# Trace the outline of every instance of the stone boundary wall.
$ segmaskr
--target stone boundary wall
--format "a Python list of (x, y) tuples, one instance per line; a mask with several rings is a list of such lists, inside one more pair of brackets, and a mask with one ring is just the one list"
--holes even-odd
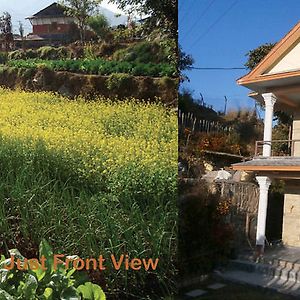
[(258, 206), (259, 196), (259, 188), (256, 184), (248, 182), (237, 182), (223, 181), (219, 181), (211, 184), (210, 189), (211, 187), (212, 192), (218, 192), (223, 199), (229, 201), (230, 205), (230, 212), (228, 216), (226, 216), (228, 222), (234, 225), (234, 242), (236, 249), (244, 246), (254, 245), (255, 241), (256, 231), (256, 226)]

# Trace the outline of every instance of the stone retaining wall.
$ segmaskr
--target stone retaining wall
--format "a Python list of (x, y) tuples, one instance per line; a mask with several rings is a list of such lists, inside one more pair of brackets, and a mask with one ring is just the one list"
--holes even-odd
[(0, 86), (7, 87), (13, 89), (18, 88), (33, 91), (48, 91), (57, 92), (63, 95), (73, 98), (80, 95), (88, 99), (93, 99), (98, 96), (103, 96), (109, 98), (115, 98), (122, 99), (130, 97), (131, 98), (141, 99), (152, 102), (159, 101), (172, 106), (177, 106), (177, 100), (178, 80), (171, 78), (157, 78), (137, 76), (131, 76), (119, 86), (115, 88), (109, 88), (108, 85), (109, 76), (88, 75), (66, 72), (56, 72), (45, 68), (33, 69), (7, 68), (5, 66), (0, 72)]

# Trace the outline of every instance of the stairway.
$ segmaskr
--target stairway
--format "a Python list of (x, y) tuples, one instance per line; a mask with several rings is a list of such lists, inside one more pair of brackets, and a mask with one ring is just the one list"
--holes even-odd
[(218, 274), (224, 279), (235, 282), (248, 284), (254, 286), (272, 289), (278, 292), (296, 296), (300, 296), (300, 260), (292, 261), (288, 258), (281, 258), (279, 254), (278, 258), (271, 256), (267, 256), (261, 259), (259, 263), (255, 263), (246, 257), (239, 257), (239, 259), (231, 260), (225, 271)]

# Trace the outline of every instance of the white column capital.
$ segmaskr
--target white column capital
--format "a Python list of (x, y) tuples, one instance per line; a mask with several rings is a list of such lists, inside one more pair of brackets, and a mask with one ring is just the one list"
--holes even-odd
[(274, 107), (275, 102), (276, 104), (277, 97), (272, 93), (263, 93), (262, 96), (264, 98), (265, 106), (269, 106)]
[(271, 179), (269, 177), (265, 176), (256, 176), (256, 179), (259, 185), (260, 189), (264, 189), (268, 190), (271, 184)]

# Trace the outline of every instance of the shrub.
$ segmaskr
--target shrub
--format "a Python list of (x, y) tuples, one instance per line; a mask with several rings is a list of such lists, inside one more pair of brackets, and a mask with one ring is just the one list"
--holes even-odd
[(0, 52), (0, 64), (5, 64), (7, 62), (8, 56), (6, 52)]
[(110, 75), (106, 82), (107, 88), (110, 90), (112, 90), (126, 89), (127, 84), (128, 85), (132, 78), (133, 77), (129, 75), (124, 73), (114, 73)]
[(9, 52), (8, 57), (9, 60), (16, 60), (25, 59), (26, 57), (25, 51), (21, 50), (14, 50), (16, 51)]
[(67, 58), (69, 54), (66, 47), (61, 47), (57, 48), (49, 46), (43, 46), (45, 47), (40, 47), (40, 48), (36, 50), (37, 56), (39, 59), (52, 60), (66, 59)]
[(109, 30), (109, 23), (107, 18), (103, 14), (99, 14), (89, 18), (88, 23), (88, 24), (90, 27), (96, 34), (100, 39), (105, 39), (106, 36)]
[[(9, 300), (16, 299), (26, 299), (30, 300), (39, 299), (68, 299), (79, 300), (83, 298), (89, 300), (105, 300), (106, 298), (100, 286), (87, 281), (88, 277), (77, 273), (75, 268), (70, 268), (64, 264), (59, 264), (56, 269), (54, 265), (54, 255), (52, 249), (44, 239), (40, 244), (39, 251), (39, 262), (37, 258), (31, 259), (27, 259), (16, 249), (9, 250), (10, 258), (6, 259), (2, 254), (0, 261), (0, 272), (1, 276), (0, 289), (0, 298)], [(44, 259), (44, 265), (40, 264), (42, 259)], [(12, 265), (12, 256), (13, 258), (13, 268)], [(75, 260), (76, 256), (71, 259)]]
[(177, 72), (176, 68), (170, 65), (166, 64), (158, 64), (150, 63), (146, 64), (138, 63), (123, 62), (111, 61), (101, 59), (91, 60), (87, 59), (83, 60), (52, 60), (29, 59), (25, 60), (12, 60), (8, 62), (8, 65), (12, 67), (25, 68), (37, 68), (42, 65), (42, 66), (52, 70), (59, 71), (67, 71), (88, 74), (109, 75), (113, 73), (126, 73), (138, 76), (147, 76), (162, 77), (164, 76), (175, 77)]
[(132, 45), (124, 49), (120, 49), (113, 54), (113, 60), (141, 63), (164, 63), (168, 62), (168, 58), (165, 54), (162, 47), (156, 42), (143, 41)]

